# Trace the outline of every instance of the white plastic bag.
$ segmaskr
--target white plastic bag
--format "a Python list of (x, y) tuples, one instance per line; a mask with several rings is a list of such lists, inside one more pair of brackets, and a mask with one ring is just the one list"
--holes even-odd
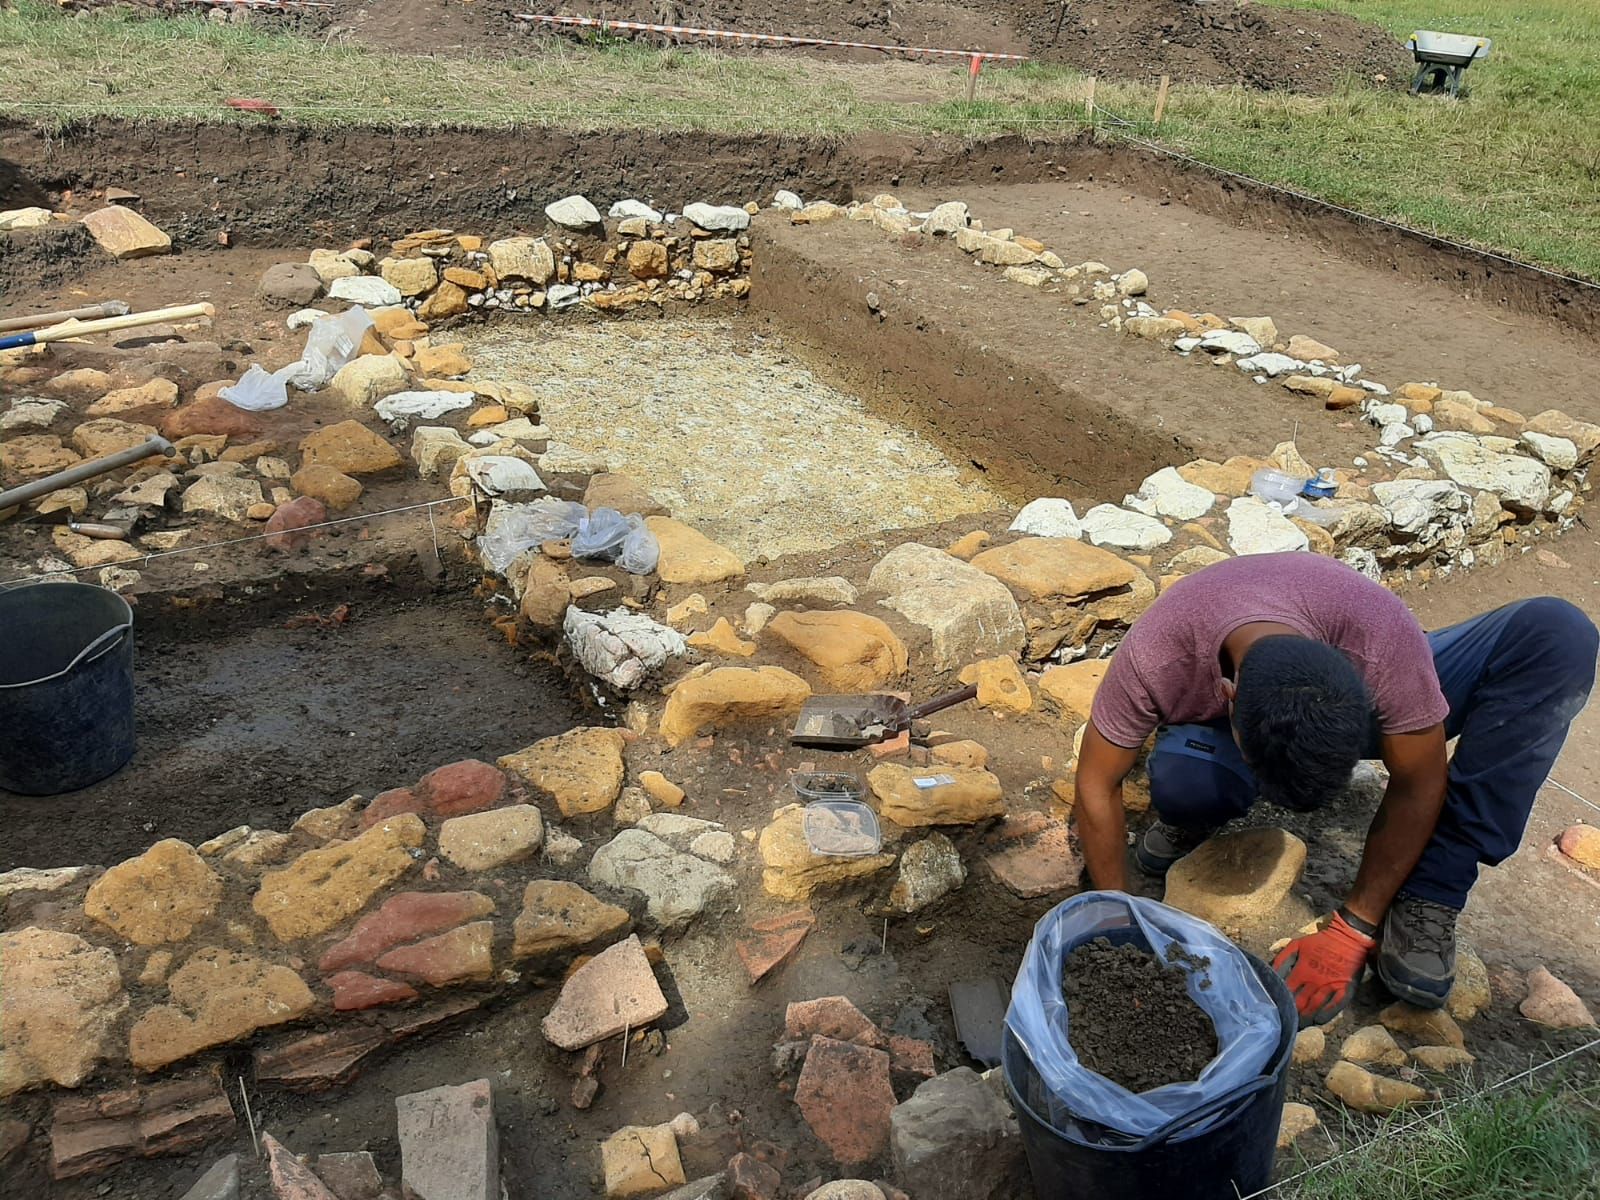
[[(1081, 892), (1053, 909), (1038, 921), (1014, 984), (1006, 1022), (1037, 1073), (1047, 1101), (1039, 1113), (1058, 1125), (1074, 1118), (1139, 1139), (1261, 1075), (1283, 1036), (1279, 1010), (1242, 951), (1207, 922), (1155, 901), (1115, 892)], [(1175, 942), (1189, 955), (1210, 960), (1207, 968), (1190, 972), (1187, 993), (1214, 1023), (1219, 1052), (1195, 1081), (1171, 1084), (1135, 1094), (1084, 1066), (1072, 1048), (1063, 984), (1064, 958), (1073, 948), (1099, 935), (1117, 939), (1118, 933), (1136, 930), (1144, 944), (1164, 963), (1168, 947)]]
[(631, 530), (622, 545), (617, 564), (631, 575), (646, 575), (655, 572), (659, 561), (660, 547), (658, 539), (639, 516), (630, 516)]
[(356, 306), (339, 315), (321, 318), (312, 323), (301, 359), (287, 381), (301, 391), (316, 391), (327, 385), (337, 371), (354, 359), (367, 331), (373, 327), (373, 321), (363, 308)]
[(582, 520), (572, 543), (573, 557), (615, 562), (629, 531), (628, 521), (620, 512), (611, 508), (599, 507)]
[(220, 397), (234, 407), (247, 411), (268, 411), (286, 406), (288, 400), (286, 385), (288, 378), (300, 364), (293, 364), (270, 374), (258, 365), (254, 365), (235, 383), (219, 390)]

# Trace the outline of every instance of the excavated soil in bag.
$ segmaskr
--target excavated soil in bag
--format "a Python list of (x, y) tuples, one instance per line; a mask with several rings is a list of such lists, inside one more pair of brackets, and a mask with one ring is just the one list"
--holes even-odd
[[(1172, 1083), (1194, 1081), (1219, 1050), (1212, 1020), (1187, 993), (1187, 972), (1179, 965), (1164, 964), (1148, 951), (1131, 944), (1115, 946), (1103, 936), (1079, 946), (1064, 960), (1063, 995), (1068, 1007), (1068, 1038), (1083, 1065), (1135, 1094)], [(1204, 968), (1209, 960), (1190, 958), (1173, 945), (1169, 954), (1174, 963)]]

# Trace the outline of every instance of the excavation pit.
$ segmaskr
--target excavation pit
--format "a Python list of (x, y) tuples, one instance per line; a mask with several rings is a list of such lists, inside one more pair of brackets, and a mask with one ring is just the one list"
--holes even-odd
[[(1244, 484), (1149, 548), (1078, 541), (1089, 581), (1034, 570), (1008, 526), (1025, 500), (1067, 498), (1080, 517), (1192, 457), (1267, 456), (1290, 440), (1316, 464), (1344, 465), (1373, 446), (1378, 429), (1233, 366), (1117, 330), (1099, 302), (1021, 283), (951, 243), (844, 217), (810, 228), (763, 210), (749, 230), (748, 291), (611, 313), (592, 300), (565, 311), (442, 318), (428, 332), (473, 362), (456, 385), (499, 384), (549, 433), (521, 445), (556, 498), (582, 501), (601, 461), (727, 553), (703, 582), (666, 581), (570, 559), (554, 544), (500, 577), (482, 567), (472, 537), (488, 506), (449, 499), (451, 470), (418, 478), (413, 427), (389, 426), (366, 407), (308, 394), (230, 445), (274, 441), (244, 465), (279, 456), (298, 469), (304, 438), (354, 420), (402, 458), (294, 553), (224, 545), (262, 528), (167, 510), (159, 520), (193, 531), (180, 552), (118, 564), (139, 576), (141, 757), (107, 787), (14, 816), (4, 866), (117, 865), (163, 837), (201, 843), (241, 824), (283, 832), (305, 811), (408, 786), (442, 764), (507, 755), (578, 726), (622, 761), (614, 800), (574, 814), (521, 773), (514, 784), (580, 847), (475, 872), (445, 855), (433, 814), (405, 872), (362, 916), (404, 890), (474, 892), (492, 902), (491, 969), (439, 987), (369, 1018), (335, 1009), (323, 957), (360, 916), (284, 943), (253, 905), (260, 874), (226, 865), (227, 900), (203, 938), (295, 971), (315, 994), (311, 1013), (142, 1073), (128, 1061), (130, 1025), (169, 997), (153, 948), (125, 944), (84, 913), (92, 871), (57, 893), (16, 892), (5, 902), (4, 927), (57, 926), (115, 953), (129, 1004), (82, 1094), (223, 1070), (231, 1095), (243, 1076), (257, 1118), (304, 1155), (371, 1147), (386, 1178), (399, 1177), (393, 1096), (479, 1076), (493, 1080), (508, 1181), (559, 1199), (594, 1194), (595, 1144), (625, 1124), (654, 1125), (691, 1110), (704, 1131), (681, 1144), (688, 1177), (721, 1171), (735, 1149), (781, 1146), (786, 1184), (844, 1173), (799, 1104), (785, 1005), (847, 995), (888, 1038), (925, 1042), (938, 1070), (968, 1063), (945, 1005), (951, 979), (1010, 979), (1034, 921), (1080, 882), (1068, 827), (1074, 742), (1096, 656), (1171, 579), (1230, 544), (1228, 511)], [(1106, 279), (1139, 267), (1161, 309), (1279, 315), (1282, 332), (1320, 334), (1388, 384), (1433, 378), (1535, 411), (1563, 405), (1585, 420), (1594, 309), (1500, 266), (1310, 216), (1302, 209), (1088, 145), (853, 145), (599, 136), (577, 150), (528, 133), (305, 134), (196, 128), (184, 146), (147, 131), (86, 131), (55, 145), (12, 125), (1, 143), (37, 196), (124, 182), (151, 197), (146, 213), (178, 234), (181, 254), (114, 266), (68, 235), (0, 265), (8, 303), (42, 271), (41, 307), (67, 306), (75, 290), (122, 293), (142, 307), (202, 298), (218, 305), (213, 326), (179, 333), (212, 351), (60, 347), (41, 376), (0, 379), (3, 399), (46, 391), (58, 367), (96, 370), (167, 359), (185, 405), (205, 383), (292, 360), (305, 339), (255, 295), (265, 270), (370, 235), (379, 258), (423, 223), (469, 236), (549, 235), (542, 205), (581, 187), (604, 213), (612, 199), (767, 201), (776, 185), (842, 201), (894, 192), (914, 212), (959, 195), (985, 224), (1107, 262)], [(838, 759), (788, 747), (783, 711), (663, 735), (667, 706), (715, 671), (784, 670), (813, 690), (944, 691), (973, 660), (1013, 659), (1030, 707), (970, 706), (939, 718), (951, 746)], [(654, 1028), (607, 1041), (591, 1107), (575, 1106), (582, 1056), (556, 1050), (540, 1032), (572, 961), (518, 958), (515, 927), (528, 881), (569, 883), (623, 909), (648, 946), (670, 1009)], [(877, 774), (872, 803), (907, 815), (912, 773), (961, 776), (944, 825), (884, 821), (886, 854), (865, 873), (809, 891), (784, 841), (790, 773), (819, 768)], [(640, 615), (693, 641), (641, 690), (620, 694), (579, 672), (561, 626), (523, 598), (534, 563), (558, 611)], [(67, 1091), (39, 1086), (14, 1101), (36, 1133), (14, 1170), (20, 1185), (85, 1200), (103, 1183), (140, 1200), (179, 1195), (220, 1152), (250, 1149), (243, 1124), (179, 1156), (121, 1163), (104, 1176), (51, 1180), (47, 1132)], [(723, 874), (692, 916), (625, 883), (616, 862), (645, 839), (640, 807), (717, 824), (673, 850)], [(299, 1093), (274, 1074), (312, 1038), (424, 1014), (448, 1014), (411, 1040), (387, 1040), (324, 1093)], [(1302, 885), (1320, 910), (1339, 902), (1376, 797), (1352, 793), (1312, 822), (1290, 822), (1316, 863)], [(992, 604), (933, 606), (877, 567), (906, 544), (1002, 552), (954, 575)], [(1376, 538), (1391, 580), (1441, 578), (1493, 543), (1454, 509), (1449, 544)], [(53, 526), (0, 525), (6, 577), (59, 567)], [(1509, 1008), (1467, 1034), (1485, 1063), (1522, 1054)], [(1502, 556), (1558, 533), (1565, 516), (1506, 512)], [(435, 422), (469, 437), (490, 394)], [(484, 172), (514, 159), (526, 170), (515, 195)], [(220, 212), (214, 189), (244, 195), (255, 179), (257, 207)], [(359, 168), (386, 153), (399, 164), (387, 189)], [(302, 829), (272, 872), (320, 849)], [(60, 803), (95, 805), (96, 822), (62, 822)], [(802, 941), (771, 965), (761, 954), (803, 925)], [(902, 1101), (919, 1077), (897, 1058), (892, 1083)], [(1460, 352), (1494, 336), (1498, 354), (1477, 364)], [(1127, 798), (1136, 826), (1146, 788), (1137, 774)], [(611, 267), (593, 242), (571, 264)], [(283, 167), (266, 183), (248, 165), (265, 159)], [(417, 182), (447, 158), (465, 169)], [(180, 967), (198, 942), (166, 947)], [(1501, 934), (1497, 962), (1523, 952)]]

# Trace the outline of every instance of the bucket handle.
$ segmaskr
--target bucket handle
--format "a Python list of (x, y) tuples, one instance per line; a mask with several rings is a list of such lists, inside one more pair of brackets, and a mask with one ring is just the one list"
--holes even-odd
[(8, 686), (33, 686), (53, 681), (66, 675), (81, 666), (92, 662), (109, 651), (121, 637), (131, 630), (133, 622), (124, 622), (107, 630), (92, 640), (62, 669), (50, 675), (27, 681), (25, 684)]
[(1273, 1083), (1273, 1075), (1262, 1075), (1235, 1088), (1226, 1093), (1174, 1118), (1149, 1134), (1142, 1140), (1127, 1147), (1130, 1152), (1143, 1151), (1167, 1139), (1184, 1128), (1207, 1120), (1218, 1113), (1243, 1101)]

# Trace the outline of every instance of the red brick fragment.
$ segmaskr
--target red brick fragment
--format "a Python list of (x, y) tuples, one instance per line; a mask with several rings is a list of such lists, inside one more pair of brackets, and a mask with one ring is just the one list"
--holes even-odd
[(808, 909), (800, 909), (751, 923), (751, 930), (755, 936), (736, 942), (736, 950), (752, 986), (785, 962), (793, 955), (816, 924), (815, 915)]
[(375, 961), (384, 951), (455, 927), (493, 912), (494, 906), (490, 898), (478, 892), (402, 892), (389, 897), (377, 910), (362, 918), (348, 936), (327, 949), (319, 961), (319, 969), (326, 972)]
[(470, 981), (484, 982), (493, 974), (492, 947), (494, 927), (491, 921), (482, 921), (460, 927), (416, 943), (389, 951), (377, 960), (377, 966), (386, 971), (419, 977), (432, 986), (439, 987)]
[(276, 1084), (296, 1092), (314, 1093), (347, 1083), (354, 1079), (370, 1056), (394, 1039), (390, 1032), (378, 1026), (348, 1023), (330, 1032), (301, 1035), (257, 1050), (254, 1056), (257, 1082)]
[(97, 1095), (64, 1099), (54, 1106), (49, 1134), (51, 1175), (57, 1180), (96, 1173), (129, 1159), (188, 1152), (234, 1130), (236, 1117), (216, 1075), (208, 1073), (146, 1086), (135, 1085)]
[(730, 1159), (727, 1166), (727, 1188), (733, 1200), (775, 1200), (781, 1184), (781, 1176), (777, 1170), (748, 1153), (738, 1153)]
[(928, 1042), (906, 1036), (890, 1034), (888, 1041), (892, 1072), (898, 1076), (908, 1076), (919, 1081), (932, 1078), (936, 1073), (933, 1047)]
[(1025, 898), (1035, 898), (1078, 887), (1081, 879), (1083, 865), (1072, 849), (1065, 822), (1051, 821), (1040, 831), (1029, 837), (1009, 843), (1008, 848), (989, 856), (987, 862), (996, 877), (1005, 887)]
[(339, 1200), (299, 1157), (295, 1155), (269, 1134), (264, 1133), (261, 1139), (268, 1154), (271, 1179), (275, 1200)]
[(265, 546), (271, 550), (286, 552), (295, 550), (307, 544), (313, 535), (305, 527), (319, 524), (327, 520), (327, 511), (323, 502), (311, 496), (299, 496), (277, 507), (265, 526)]
[(498, 805), (504, 796), (507, 784), (506, 775), (493, 765), (479, 760), (467, 759), (440, 767), (423, 776), (412, 790), (433, 814), (444, 818), (485, 811)]
[(883, 1051), (819, 1036), (814, 1039), (795, 1091), (795, 1099), (808, 1126), (840, 1163), (849, 1166), (876, 1159), (887, 1146), (891, 1114), (896, 1102), (890, 1078), (890, 1057)]
[(329, 976), (326, 981), (333, 991), (333, 1006), (336, 1011), (358, 1011), (375, 1007), (406, 1002), (417, 998), (418, 994), (415, 989), (402, 982), (381, 978), (359, 971), (347, 970)]
[(394, 788), (381, 793), (372, 800), (362, 814), (360, 823), (363, 830), (396, 816), (407, 813), (426, 814), (426, 806), (409, 788)]
[(785, 1035), (788, 1040), (797, 1041), (816, 1036), (873, 1047), (882, 1047), (885, 1042), (883, 1033), (845, 996), (833, 996), (789, 1004), (786, 1012)]

